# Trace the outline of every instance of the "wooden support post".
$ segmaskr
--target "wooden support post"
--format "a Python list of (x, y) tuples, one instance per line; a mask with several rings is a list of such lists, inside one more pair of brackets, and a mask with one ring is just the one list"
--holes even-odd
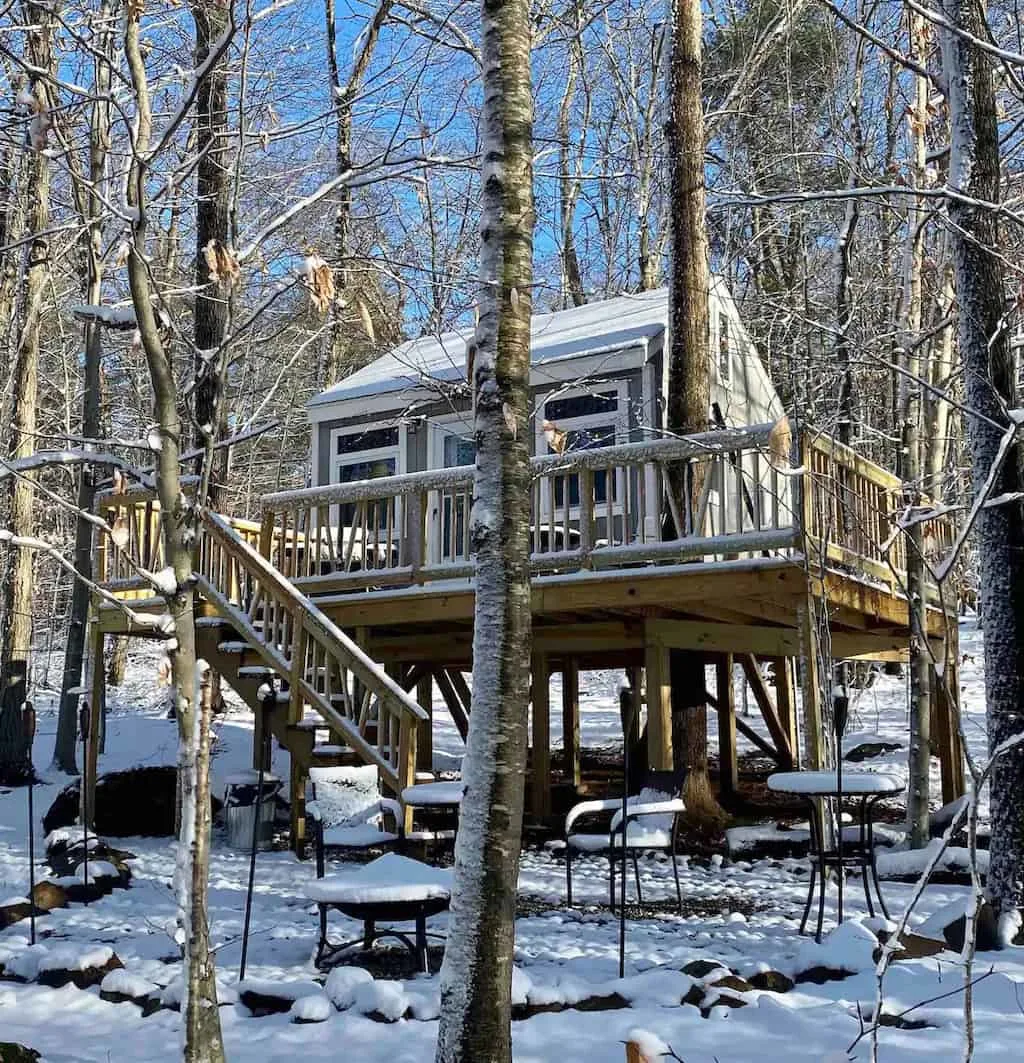
[(427, 713), (429, 717), (418, 724), (419, 731), (417, 741), (417, 768), (422, 771), (433, 771), (433, 744), (432, 740), (433, 720), (433, 678), (428, 672), (416, 683), (416, 700)]
[(786, 657), (775, 657), (770, 659), (775, 676), (776, 704), (781, 725), (788, 737), (793, 756), (794, 766), (798, 765), (800, 760), (799, 733), (794, 689), (793, 668), (791, 659)]
[[(397, 766), (399, 785), (398, 799), (401, 803), (401, 791), (415, 783), (415, 777), (417, 752), (416, 748), (417, 726), (403, 713), (399, 726), (399, 758)], [(402, 803), (402, 821), (399, 825), (399, 832), (403, 837), (413, 830), (413, 808)]]
[(567, 658), (563, 664), (562, 681), (563, 746), (564, 752), (565, 774), (574, 787), (579, 787), (581, 781), (580, 752), (579, 679), (578, 662), (573, 658)]
[(938, 748), (941, 770), (942, 801), (944, 805), (966, 793), (963, 750), (959, 730), (960, 692), (959, 642), (955, 616), (950, 620), (948, 634), (949, 642), (945, 650), (945, 664), (942, 676), (932, 673), (936, 729), (934, 733), (934, 740)]
[(751, 654), (742, 654), (739, 658), (744, 670), (745, 676), (767, 726), (773, 742), (780, 755), (780, 762), (788, 768), (792, 766), (794, 761), (793, 752), (789, 744), (789, 734), (782, 724), (769, 690), (756, 659)]
[(803, 705), (804, 737), (806, 767), (810, 770), (821, 770), (826, 767), (825, 746), (823, 734), (820, 669), (820, 643), (817, 622), (817, 609), (812, 595), (808, 595), (798, 608), (798, 616), (801, 639), (801, 686)]
[(532, 655), (531, 669), (532, 735), (531, 788), (531, 810), (534, 818), (541, 819), (551, 815), (550, 727), (549, 670), (547, 654), (537, 653)]
[(732, 654), (725, 654), (716, 658), (716, 707), (718, 722), (720, 791), (723, 796), (735, 794), (738, 787), (737, 734), (736, 727), (734, 682), (733, 667), (734, 663)]
[(648, 767), (652, 770), (671, 770), (673, 766), (671, 711), (670, 656), (668, 647), (654, 640), (645, 640), (644, 656), (646, 677), (647, 734)]

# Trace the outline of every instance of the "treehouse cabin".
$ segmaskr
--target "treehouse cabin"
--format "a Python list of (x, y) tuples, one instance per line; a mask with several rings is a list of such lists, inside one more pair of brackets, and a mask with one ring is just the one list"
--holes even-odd
[[(724, 286), (712, 290), (712, 404), (707, 431), (682, 439), (665, 435), (667, 298), (660, 291), (534, 317), (531, 381), (534, 408), (531, 543), (533, 638), (528, 807), (538, 821), (552, 816), (552, 791), (586, 789), (579, 756), (579, 670), (622, 667), (642, 694), (641, 729), (652, 768), (672, 766), (670, 653), (677, 649), (703, 654), (709, 679), (706, 703), (718, 715), (720, 782), (725, 792), (737, 786), (736, 733), (741, 730), (780, 766), (820, 767), (830, 755), (823, 727), (834, 662), (851, 659), (901, 660), (911, 635), (905, 587), (905, 544), (894, 523), (904, 503), (898, 478), (811, 429), (781, 429), (779, 400)], [(474, 446), (465, 333), (407, 342), (314, 399), (310, 405), (313, 487), (264, 496), (258, 521), (202, 510), (196, 556), (199, 651), (256, 714), (254, 761), (265, 761), (271, 735), (290, 753), (293, 834), (301, 847), (307, 774), (317, 764), (364, 763), (377, 766), (384, 786), (396, 794), (432, 767), (433, 693), (437, 688), (464, 738), (471, 715), (474, 568), (469, 535)], [(151, 495), (138, 491), (100, 497), (101, 513), (128, 526), (127, 545), (98, 541), (97, 579), (112, 596), (130, 601), (134, 619), (117, 603), (98, 597), (93, 620), (93, 653), (107, 631), (155, 636), (146, 616), (165, 608), (148, 574), (162, 569), (158, 507)], [(927, 605), (927, 636), (949, 684), (939, 684), (934, 726), (947, 800), (962, 790), (961, 756), (954, 722), (957, 685), (956, 619), (933, 601)], [(734, 712), (733, 674), (740, 666), (767, 727), (754, 731)], [(549, 676), (562, 673), (563, 750), (551, 757)], [(946, 517), (925, 524), (926, 548), (939, 557), (952, 540)], [(670, 482), (697, 484), (698, 490), (670, 490)]]

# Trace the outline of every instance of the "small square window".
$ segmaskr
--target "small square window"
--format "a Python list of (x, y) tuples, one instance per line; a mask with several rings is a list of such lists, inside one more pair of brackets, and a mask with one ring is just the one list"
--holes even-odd
[(722, 383), (729, 383), (731, 379), (731, 359), (730, 342), (729, 319), (725, 314), (719, 314), (718, 321), (718, 366), (719, 378)]

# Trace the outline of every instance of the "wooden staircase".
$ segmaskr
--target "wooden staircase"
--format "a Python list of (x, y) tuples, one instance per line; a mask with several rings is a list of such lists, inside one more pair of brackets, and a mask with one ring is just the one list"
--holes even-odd
[[(293, 843), (300, 853), (304, 846), (306, 785), (311, 768), (361, 764), (376, 767), (382, 783), (397, 796), (415, 781), (417, 730), (430, 715), (390, 676), (268, 560), (273, 530), (202, 510), (195, 565), (197, 580), (197, 652), (244, 700), (255, 715), (254, 766), (265, 760), (265, 736), (270, 732), (290, 755), (290, 791)], [(151, 583), (139, 574), (140, 568), (156, 572), (164, 564), (158, 505), (150, 495), (111, 495), (102, 498), (101, 510), (110, 522), (127, 522), (128, 544), (116, 553), (101, 548), (96, 564), (103, 585), (134, 608), (162, 609), (162, 600), (152, 597)], [(107, 606), (102, 613), (116, 612), (116, 606)]]

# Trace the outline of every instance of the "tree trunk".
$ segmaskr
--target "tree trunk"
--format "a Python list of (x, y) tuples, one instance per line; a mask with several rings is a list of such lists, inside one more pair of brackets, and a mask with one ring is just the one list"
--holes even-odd
[[(667, 427), (671, 433), (686, 434), (707, 429), (710, 407), (709, 292), (709, 257), (705, 210), (704, 125), (702, 94), (702, 14), (699, 0), (674, 0), (670, 13), (669, 118), (666, 133), (670, 170), (672, 253), (669, 318), (670, 350)], [(702, 656), (672, 650), (670, 667), (672, 678), (673, 740), (676, 764), (688, 770), (684, 795), (691, 817), (712, 824), (725, 818), (711, 791), (707, 759), (707, 713)], [(694, 517), (700, 492), (703, 466), (695, 462), (688, 470), (674, 469), (669, 488), (683, 501), (682, 511)], [(692, 526), (679, 532), (696, 532)]]
[[(939, 29), (951, 128), (949, 187), (976, 201), (972, 204), (951, 196), (948, 205), (958, 308), (959, 349), (964, 372), (968, 430), (974, 491), (981, 492), (1009, 423), (1005, 409), (1016, 406), (1013, 359), (1004, 312), (1005, 293), (997, 213), (976, 202), (999, 202), (999, 137), (992, 71), (989, 63), (958, 30), (975, 37), (983, 36), (980, 7), (965, 0), (942, 0), (942, 11), (954, 29)], [(1019, 500), (1024, 484), (1020, 446), (1013, 445), (992, 491), (1011, 500), (981, 510), (978, 522), (979, 581), (985, 656), (986, 705), (990, 756), (1022, 730), (1021, 707), (1024, 703), (1024, 508)], [(1001, 940), (1006, 944), (1019, 932), (1024, 898), (1024, 746), (997, 757), (990, 776), (991, 845), (987, 892), (999, 922)]]
[(127, 199), (133, 209), (128, 274), (133, 306), (154, 392), (154, 413), (160, 439), (156, 471), (157, 492), (161, 507), (161, 528), (166, 561), (174, 576), (174, 587), (164, 592), (170, 624), (168, 645), (179, 734), (179, 784), (181, 811), (175, 882), (178, 911), (178, 939), (184, 952), (185, 996), (182, 1006), (185, 1030), (185, 1063), (225, 1063), (207, 918), (208, 861), (210, 836), (209, 769), (209, 723), (199, 705), (195, 634), (192, 547), (196, 533), (194, 509), (183, 495), (179, 460), (184, 432), (178, 411), (174, 367), (162, 341), (152, 303), (147, 248), (146, 158), (153, 127), (148, 81), (140, 44), (141, 8), (129, 8), (125, 20), (125, 51), (137, 108), (135, 153), (128, 176)]
[(511, 1063), (511, 984), (516, 896), (523, 810), (531, 625), (529, 565), (529, 389), (533, 235), (531, 37), (528, 0), (482, 0), (483, 85), (482, 142), (481, 293), (474, 368), (476, 463), (471, 533), (476, 556), (473, 703), (463, 775), (466, 787), (456, 848), (455, 883), (441, 983), (442, 1001), (437, 1050), (437, 1063)]
[[(8, 450), (13, 460), (29, 457), (35, 448), (41, 321), (50, 278), (50, 247), (46, 232), (49, 222), (50, 163), (39, 150), (32, 150), (28, 163), (27, 196), (27, 231), (35, 235), (28, 247), (23, 294), (17, 321), (17, 342), (12, 379), (13, 406)], [(27, 697), (28, 664), (31, 651), (34, 559), (30, 549), (10, 547), (6, 551), (0, 624), (0, 783), (24, 782), (32, 775), (31, 739), (25, 734), (22, 717)], [(38, 3), (26, 3), (23, 8), (25, 24), (34, 28), (27, 32), (26, 58), (35, 68), (46, 71), (52, 68), (52, 17), (49, 9)], [(12, 477), (7, 527), (14, 536), (32, 536), (35, 531), (33, 520), (33, 476)], [(31, 86), (39, 107), (52, 111), (47, 82), (38, 79)]]
[[(910, 643), (910, 713), (909, 780), (907, 802), (908, 839), (911, 848), (922, 848), (930, 842), (931, 686), (931, 664), (927, 639), (927, 591), (922, 524), (911, 522), (906, 535), (907, 583), (912, 635)], [(921, 381), (921, 337), (923, 301), (924, 232), (926, 219), (925, 203), (917, 198), (908, 213), (904, 287), (903, 358), (907, 374), (903, 382), (901, 441), (904, 500), (908, 514), (919, 513), (922, 501), (923, 448), (920, 433), (923, 410)], [(925, 181), (926, 154), (925, 131), (928, 119), (928, 80), (915, 75), (913, 96), (908, 115), (910, 160), (914, 188), (923, 188)], [(927, 28), (923, 17), (910, 13), (910, 55), (922, 64), (926, 62), (928, 45)]]
[[(81, 243), (86, 270), (84, 295), (87, 304), (94, 305), (100, 303), (102, 287), (102, 227), (103, 205), (98, 191), (103, 180), (110, 135), (110, 105), (108, 99), (111, 64), (110, 52), (114, 39), (109, 0), (102, 4), (98, 15), (95, 70), (96, 97), (93, 103), (90, 127), (89, 185), (80, 182), (75, 194), (85, 228)], [(73, 691), (81, 686), (91, 592), (85, 580), (92, 579), (93, 525), (81, 517), (76, 523), (74, 554), (75, 569), (82, 578), (74, 581), (52, 767), (59, 771), (76, 775), (76, 739), (79, 695)], [(88, 440), (98, 439), (101, 433), (101, 389), (102, 331), (98, 322), (89, 322), (84, 327), (84, 384), (81, 434)], [(94, 470), (84, 465), (80, 472), (76, 505), (81, 514), (92, 513), (95, 493)]]

